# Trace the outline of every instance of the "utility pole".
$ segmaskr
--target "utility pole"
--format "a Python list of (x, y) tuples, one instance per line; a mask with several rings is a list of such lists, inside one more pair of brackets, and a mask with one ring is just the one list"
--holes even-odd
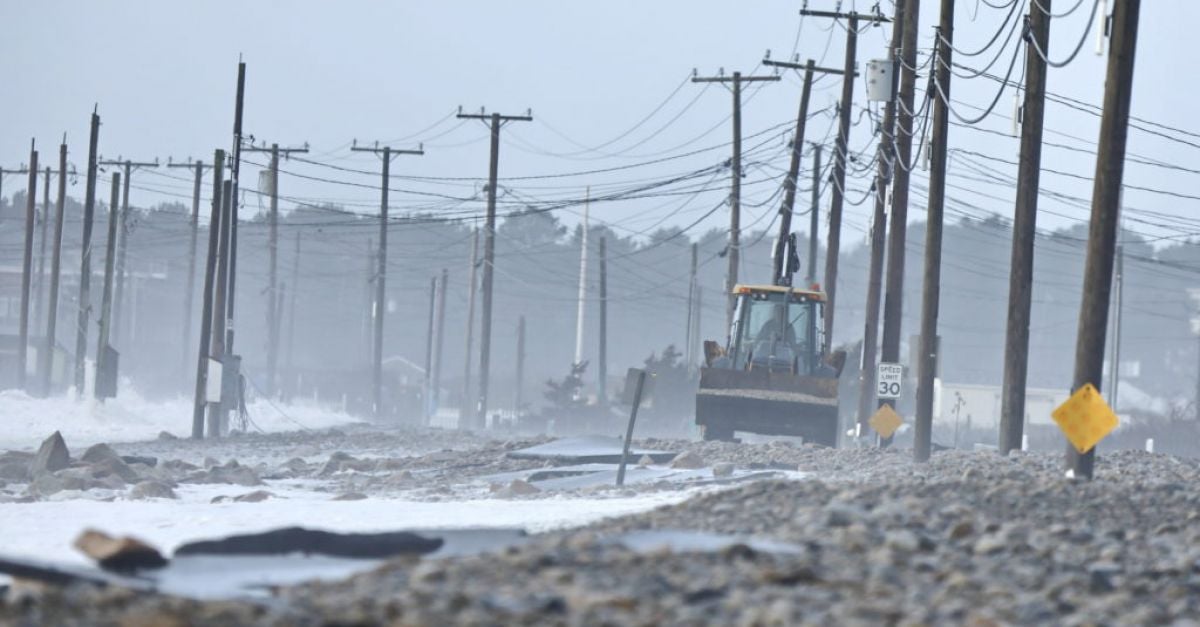
[[(892, 207), (887, 255), (886, 284), (884, 288), (883, 323), (881, 347), (881, 362), (900, 363), (904, 288), (904, 275), (906, 259), (907, 225), (912, 160), (912, 145), (917, 39), (920, 0), (896, 0), (895, 20), (903, 23), (900, 51), (900, 63), (899, 106), (896, 115), (896, 136), (892, 144), (894, 151), (892, 156), (898, 167), (893, 167)], [(881, 398), (880, 405), (887, 401)]]
[[(1090, 383), (1099, 388), (1101, 383), (1104, 348), (1116, 236), (1125, 157), (1140, 6), (1140, 0), (1125, 0), (1114, 4), (1103, 109), (1097, 155), (1087, 253), (1077, 341), (1073, 390)], [(1072, 446), (1067, 446), (1067, 465), (1076, 477), (1091, 479), (1093, 475), (1095, 448), (1080, 455)]]
[(122, 204), (118, 216), (118, 233), (115, 250), (117, 256), (115, 270), (116, 289), (112, 314), (113, 320), (110, 330), (112, 339), (114, 343), (120, 338), (122, 304), (124, 300), (125, 262), (127, 243), (129, 232), (129, 195), (131, 175), (134, 168), (149, 167), (158, 167), (159, 163), (157, 159), (153, 162), (133, 162), (129, 160), (102, 160), (98, 164), (102, 166), (118, 166), (124, 169), (124, 182)]
[(267, 374), (264, 391), (266, 396), (274, 397), (277, 386), (277, 372), (279, 347), (278, 308), (277, 266), (278, 250), (278, 194), (279, 160), (281, 154), (286, 158), (295, 153), (308, 153), (308, 147), (292, 148), (280, 148), (276, 142), (269, 147), (246, 147), (246, 152), (265, 152), (270, 154), (270, 195), (268, 219), (268, 242), (267, 337), (268, 341), (267, 360)]
[(791, 224), (796, 194), (812, 84), (815, 68), (813, 60), (809, 59), (804, 66), (805, 74), (795, 130), (792, 141), (792, 149), (788, 173), (784, 181), (784, 197), (779, 211), (780, 217), (780, 228), (773, 256), (773, 269), (772, 284), (792, 286), (792, 269), (786, 257), (792, 256), (787, 252), (791, 238)]
[(838, 131), (835, 142), (832, 195), (830, 208), (825, 277), (826, 300), (824, 321), (825, 325), (824, 350), (828, 352), (832, 342), (834, 328), (838, 265), (840, 250), (840, 231), (845, 192), (846, 166), (854, 83), (858, 74), (855, 70), (859, 21), (863, 20), (872, 23), (878, 23), (891, 21), (881, 15), (865, 15), (854, 12), (846, 13), (804, 10), (799, 13), (804, 16), (846, 20), (846, 48), (843, 73), (842, 95), (839, 106)]
[(36, 213), (38, 154), (36, 147), (35, 140), (31, 140), (30, 162), (28, 168), (28, 188), (26, 202), (26, 218), (25, 223), (21, 286), (21, 307), (19, 319), (19, 336), (17, 350), (16, 371), (17, 375), (16, 388), (26, 390), (28, 337), (29, 327), (34, 226)]
[(1039, 188), (1040, 167), (1047, 74), (1047, 64), (1038, 51), (1048, 51), (1051, 0), (1039, 0), (1041, 9), (1031, 5), (1028, 20), (1024, 98), (1021, 114), (1021, 137), (1014, 219), (1004, 364), (1004, 375), (1001, 399), (1001, 422), (999, 432), (999, 451), (1002, 455), (1021, 447), (1024, 425), (1032, 290)]
[(59, 165), (58, 194), (55, 213), (55, 225), (51, 266), (49, 302), (47, 311), (44, 349), (40, 351), (38, 369), (43, 394), (49, 396), (51, 389), (51, 380), (53, 361), (53, 355), (56, 345), (57, 320), (59, 295), (59, 283), (61, 271), (61, 253), (65, 203), (67, 164), (67, 146), (64, 133), (63, 142), (60, 146)]
[(421, 416), (422, 424), (428, 427), (432, 413), (432, 373), (437, 294), (437, 277), (430, 277), (430, 287), (426, 342), (423, 384), (424, 391), (423, 398), (423, 408)]
[(518, 320), (517, 335), (517, 349), (516, 360), (514, 400), (514, 418), (518, 423), (521, 415), (521, 408), (523, 400), (522, 393), (524, 374), (526, 328), (525, 323), (525, 316), (521, 315)]
[(363, 349), (366, 354), (373, 355), (373, 348), (372, 335), (375, 306), (374, 284), (377, 273), (378, 256), (374, 246), (374, 240), (368, 237), (366, 251), (366, 263), (365, 274), (366, 280), (364, 284), (364, 313), (361, 330), (361, 338), (363, 342)]
[(598, 398), (601, 406), (607, 406), (607, 275), (606, 236), (601, 236), (598, 247), (599, 267), (599, 339), (600, 343), (598, 357)]
[(223, 180), (215, 197), (221, 209), (216, 286), (213, 298), (212, 325), (209, 354), (222, 365), (219, 387), (221, 391), (219, 400), (210, 404), (207, 421), (207, 434), (209, 438), (220, 438), (228, 406), (226, 402), (229, 396), (225, 384), (228, 377), (226, 371), (229, 366), (227, 337), (228, 311), (227, 300), (232, 290), (229, 281), (232, 258), (231, 252), (233, 224), (235, 212), (231, 180)]
[(448, 271), (443, 268), (437, 294), (437, 317), (432, 380), (431, 387), (432, 411), (435, 416), (440, 403), (441, 372), (443, 361), (444, 334), (447, 286), (448, 282)]
[[(896, 162), (894, 136), (897, 107), (894, 83), (888, 87), (880, 133), (878, 152), (877, 176), (873, 186), (875, 193), (874, 213), (871, 230), (871, 243), (863, 341), (858, 414), (859, 433), (868, 433), (869, 420), (876, 408), (877, 350), (887, 224), (886, 206), (888, 185), (892, 177), (892, 169)], [(897, 0), (895, 7), (896, 17), (892, 24), (892, 35), (888, 59), (892, 61), (893, 77), (904, 28), (904, 0)]]
[(933, 94), (934, 100), (931, 168), (929, 183), (922, 303), (922, 308), (914, 437), (914, 459), (920, 462), (927, 461), (931, 452), (931, 446), (934, 381), (940, 356), (938, 352), (937, 327), (940, 292), (941, 251), (945, 194), (950, 89), (954, 12), (954, 0), (941, 0), (940, 24), (936, 32), (933, 65)]
[(100, 117), (94, 109), (91, 119), (89, 147), (81, 248), (82, 248), (79, 295), (78, 303), (79, 307), (76, 335), (74, 377), (77, 398), (83, 398), (85, 384), (88, 326), (90, 314), (91, 240), (93, 226), (97, 170), (97, 152)]
[[(38, 256), (37, 281), (37, 288), (33, 303), (34, 312), (33, 320), (42, 322), (44, 314), (44, 296), (46, 277), (45, 267), (46, 261), (46, 250), (50, 217), (50, 184), (52, 173), (52, 167), (48, 165), (44, 169), (43, 199), (40, 223), (40, 234)], [(39, 358), (44, 349), (40, 348), (38, 352)]]
[(490, 146), (489, 181), (484, 237), (484, 254), (482, 278), (482, 307), (479, 396), (476, 411), (476, 427), (486, 428), (487, 403), (488, 397), (492, 313), (497, 184), (498, 172), (498, 159), (500, 131), (503, 125), (515, 121), (533, 121), (531, 113), (521, 116), (502, 115), (498, 113), (465, 114), (460, 111), (457, 116), (460, 119), (477, 119), (489, 122), (491, 139)]
[(687, 315), (687, 322), (685, 336), (685, 362), (689, 373), (697, 357), (693, 354), (692, 348), (693, 344), (694, 318), (696, 314), (695, 307), (695, 292), (697, 287), (698, 253), (698, 245), (694, 241), (691, 245), (690, 268), (688, 290)]
[(478, 228), (472, 228), (472, 244), (470, 260), (468, 287), (468, 300), (466, 322), (465, 345), (464, 378), (462, 397), (459, 410), (459, 428), (468, 427), (472, 419), (469, 404), (469, 400), (472, 396), (471, 382), (475, 302), (478, 283), (477, 279), (479, 232)]
[(575, 347), (573, 365), (581, 364), (583, 360), (583, 344), (587, 274), (588, 238), (589, 222), (590, 186), (585, 190), (585, 197), (583, 217), (581, 225), (581, 234), (580, 257), (577, 309)]
[(730, 221), (730, 231), (727, 251), (728, 265), (726, 285), (726, 329), (731, 328), (734, 310), (735, 297), (733, 293), (738, 280), (740, 257), (740, 197), (742, 172), (741, 167), (741, 123), (742, 87), (744, 83), (780, 81), (779, 75), (763, 76), (744, 76), (739, 72), (734, 72), (731, 77), (724, 76), (722, 71), (719, 76), (711, 77), (692, 76), (692, 83), (732, 83), (733, 109), (732, 117), (733, 135), (731, 164)]
[(822, 167), (821, 162), (822, 144), (813, 143), (813, 170), (812, 174), (811, 207), (809, 242), (809, 259), (807, 279), (810, 286), (814, 285), (817, 281), (816, 269), (819, 238), (818, 234), (820, 229), (819, 222), (821, 171)]
[(189, 225), (189, 256), (186, 287), (184, 298), (184, 315), (182, 351), (184, 371), (186, 371), (187, 360), (189, 356), (188, 347), (191, 343), (192, 312), (194, 304), (195, 280), (195, 273), (197, 249), (199, 210), (203, 175), (206, 166), (203, 161), (192, 162), (189, 158), (188, 163), (173, 163), (168, 159), (167, 168), (189, 168), (194, 170), (193, 202)]
[(204, 437), (205, 415), (207, 396), (208, 366), (213, 354), (211, 350), (212, 326), (216, 312), (214, 304), (214, 292), (220, 243), (225, 230), (222, 201), (224, 151), (219, 149), (215, 151), (213, 165), (213, 186), (206, 260), (203, 284), (201, 320), (193, 406), (192, 439), (200, 439)]
[(105, 269), (99, 330), (96, 354), (96, 370), (93, 393), (96, 399), (102, 401), (110, 396), (110, 390), (105, 382), (116, 379), (116, 373), (112, 371), (117, 365), (110, 362), (113, 353), (110, 343), (112, 328), (112, 318), (114, 267), (120, 217), (119, 207), (121, 175), (118, 171), (112, 174), (112, 184), (111, 199), (109, 208), (108, 233), (106, 244)]
[(372, 313), (373, 317), (372, 400), (375, 418), (382, 418), (384, 409), (383, 396), (383, 370), (382, 372), (384, 317), (386, 310), (386, 268), (387, 264), (388, 200), (390, 177), (390, 164), (393, 157), (401, 155), (424, 155), (423, 148), (415, 150), (404, 150), (394, 149), (389, 146), (358, 147), (355, 143), (350, 151), (361, 152), (371, 152), (381, 157), (382, 162), (381, 185), (381, 200), (377, 273), (375, 277), (376, 296)]
[(1108, 400), (1114, 412), (1118, 410), (1120, 369), (1123, 304), (1124, 264), (1124, 255), (1123, 246), (1120, 242), (1120, 227), (1118, 227), (1118, 239), (1116, 247), (1114, 279), (1113, 310), (1113, 319), (1111, 340), (1110, 377)]
[[(227, 368), (232, 367), (240, 370), (240, 360), (235, 365), (234, 354), (234, 322), (236, 287), (238, 239), (240, 167), (243, 138), (243, 120), (246, 64), (239, 59), (233, 132), (233, 145), (230, 153), (232, 161), (230, 169), (230, 194), (231, 202), (228, 222), (230, 234), (229, 239), (226, 302), (226, 314), (224, 350), (222, 360)], [(223, 410), (221, 414), (223, 430), (226, 413)], [(223, 381), (236, 380), (236, 377), (227, 377)], [(236, 375), (240, 377), (240, 371), (235, 371)], [(229, 395), (223, 392), (223, 399)]]

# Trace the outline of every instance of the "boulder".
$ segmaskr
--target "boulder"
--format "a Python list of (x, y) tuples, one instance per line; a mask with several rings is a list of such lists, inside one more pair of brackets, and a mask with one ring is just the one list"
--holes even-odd
[(539, 493), (543, 490), (528, 482), (521, 479), (515, 479), (500, 492), (504, 496), (526, 496)]
[(712, 470), (714, 476), (719, 478), (732, 476), (734, 472), (734, 464), (727, 462), (721, 462), (714, 465)]
[(168, 563), (157, 550), (146, 543), (131, 537), (115, 538), (101, 532), (89, 529), (84, 531), (75, 541), (75, 547), (98, 563), (103, 569), (121, 572), (134, 572), (140, 569), (152, 569), (164, 567)]
[(16, 482), (27, 482), (30, 478), (30, 467), (34, 456), (32, 453), (28, 453), (17, 451), (8, 451), (0, 455), (0, 479)]
[(180, 439), (173, 434), (169, 432), (164, 430), (158, 434), (158, 440), (167, 441), (172, 441)]
[(650, 466), (654, 464), (653, 459), (648, 455), (643, 455), (639, 460), (637, 464), (638, 467), (645, 468)]
[(136, 483), (142, 479), (137, 472), (118, 457), (112, 457), (90, 465), (90, 471), (93, 477), (97, 479), (102, 479), (109, 476), (114, 476), (118, 477), (125, 483)]
[(51, 436), (44, 441), (30, 463), (29, 473), (33, 478), (46, 473), (50, 473), (67, 468), (70, 462), (69, 451), (63, 438), (59, 431), (55, 431)]
[(368, 498), (365, 494), (358, 492), (347, 492), (337, 496), (332, 499), (334, 501), (356, 501)]
[(161, 481), (142, 481), (133, 486), (130, 490), (129, 494), (129, 498), (137, 500), (143, 500), (153, 498), (176, 499), (177, 497), (171, 486)]
[(706, 464), (702, 457), (696, 453), (689, 451), (684, 451), (671, 460), (669, 467), (676, 469), (697, 469), (704, 468)]
[(255, 503), (264, 501), (270, 498), (274, 498), (273, 494), (264, 490), (257, 490), (233, 498), (234, 501), (241, 502)]
[(156, 467), (158, 463), (158, 458), (151, 456), (142, 456), (130, 455), (128, 456), (121, 456), (120, 459), (126, 463), (131, 465), (136, 464), (140, 464), (151, 467)]
[(79, 459), (90, 464), (95, 464), (105, 460), (114, 459), (120, 459), (120, 455), (108, 445), (104, 443), (100, 443), (92, 446), (87, 449)]

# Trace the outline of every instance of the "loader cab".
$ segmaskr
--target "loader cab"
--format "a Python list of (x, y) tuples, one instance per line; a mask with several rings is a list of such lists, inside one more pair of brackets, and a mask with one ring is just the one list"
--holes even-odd
[(822, 353), (822, 321), (824, 296), (819, 292), (782, 286), (748, 286), (740, 285), (735, 288), (735, 314), (725, 354), (729, 361), (728, 366), (735, 370), (753, 370), (800, 375), (814, 375), (820, 368)]

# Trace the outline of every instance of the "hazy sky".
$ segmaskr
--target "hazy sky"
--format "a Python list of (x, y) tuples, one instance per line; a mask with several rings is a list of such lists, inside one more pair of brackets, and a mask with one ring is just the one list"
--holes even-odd
[[(213, 149), (230, 147), (237, 55), (248, 63), (245, 130), (258, 139), (288, 145), (311, 143), (313, 160), (374, 172), (377, 159), (347, 151), (349, 141), (397, 140), (406, 149), (425, 139), (426, 157), (397, 159), (393, 172), (409, 176), (486, 177), (488, 144), (483, 124), (445, 119), (458, 107), (519, 114), (531, 107), (536, 121), (505, 127), (500, 176), (519, 177), (627, 166), (729, 142), (730, 96), (722, 87), (685, 84), (689, 72), (754, 71), (768, 48), (776, 59), (789, 57), (797, 40), (799, 55), (840, 66), (845, 31), (825, 20), (799, 18), (800, 2), (684, 0), (589, 2), (342, 1), (200, 2), (44, 0), (0, 3), (0, 21), (8, 27), (0, 45), (8, 62), (0, 139), (0, 166), (10, 168), (28, 160), (29, 137), (37, 137), (44, 162), (54, 160), (64, 130), (71, 146), (71, 161), (83, 168), (89, 113), (96, 102), (103, 120), (100, 150), (105, 157), (211, 159)], [(1144, 1), (1133, 102), (1135, 116), (1200, 133), (1190, 114), (1193, 103), (1185, 55), (1193, 46), (1190, 31), (1173, 26), (1196, 22), (1200, 9), (1196, 2)], [(716, 148), (698, 155), (604, 174), (507, 182), (513, 198), (578, 198), (586, 185), (630, 186), (721, 162), (729, 148)], [(293, 177), (281, 178), (281, 194), (308, 200), (333, 200), (367, 211), (377, 200), (377, 177), (293, 162), (285, 170), (351, 184), (333, 184)], [(723, 174), (688, 208), (657, 201), (611, 203), (593, 207), (592, 216), (631, 228), (689, 224), (723, 197)], [(764, 145), (752, 158), (747, 177), (748, 224), (766, 225), (785, 158), (786, 125), (746, 143)], [(781, 82), (746, 91), (745, 136), (794, 119), (800, 82), (791, 73)], [(1104, 58), (1096, 56), (1094, 26), (1078, 58), (1068, 68), (1050, 70), (1049, 90), (1097, 105), (1102, 97)], [(956, 43), (965, 52), (984, 46), (1008, 13), (975, 0), (958, 0)], [(1099, 118), (1052, 103), (1048, 109), (1048, 140), (1085, 148), (1095, 143)], [(961, 211), (1011, 213), (1011, 188), (951, 178)], [(149, 205), (190, 195), (186, 172), (137, 173), (133, 203)], [(1016, 161), (1017, 139), (955, 126), (951, 131), (951, 147)], [(1142, 157), (1184, 165), (1195, 161), (1195, 148), (1134, 130), (1128, 148)], [(1093, 0), (1082, 0), (1078, 11), (1052, 23), (1050, 57), (1064, 59), (1083, 34)], [(1193, 174), (1130, 164), (1126, 183), (1187, 193)], [(961, 115), (972, 116), (996, 94), (997, 82), (955, 79), (951, 94)], [(1192, 217), (1196, 201), (1129, 189), (1125, 202), (1138, 209)], [(1095, 160), (1086, 154), (1047, 149), (1045, 166), (1091, 178)], [(478, 196), (478, 182), (394, 182), (396, 187), (463, 198)], [(1040, 226), (1061, 227), (1086, 217), (1086, 210), (1045, 201)], [(859, 63), (883, 56), (891, 26), (866, 31), (860, 40)], [(478, 212), (479, 201), (432, 204), (428, 196), (400, 193), (392, 198), (399, 209), (465, 207)], [(1010, 134), (1014, 100), (1010, 89), (982, 127)], [(1053, 190), (1089, 198), (1090, 182), (1046, 174), (1042, 183)], [(847, 209), (849, 245), (862, 241), (869, 203)], [(597, 146), (629, 130), (674, 92), (660, 112), (604, 151), (622, 154), (609, 158), (574, 145)], [(840, 94), (837, 79), (819, 81), (812, 108), (829, 108)], [(922, 1), (922, 46), (928, 50), (939, 3)], [(828, 114), (809, 124), (809, 139), (831, 139)], [(861, 151), (871, 143), (869, 122), (855, 127), (851, 147)], [(995, 55), (990, 51), (978, 57), (955, 56), (960, 63), (981, 68)], [(1140, 223), (1133, 229), (1162, 237), (1176, 230)], [(1005, 51), (990, 73), (1004, 75), (1012, 55)], [(912, 217), (924, 216), (924, 193), (914, 195)], [(1009, 177), (1016, 167), (975, 159)], [(22, 185), (20, 176), (5, 177), (6, 196)], [(952, 174), (979, 177), (956, 158)], [(835, 0), (810, 0), (810, 9), (834, 9)], [(723, 210), (703, 222), (702, 227), (725, 224)], [(1071, 10), (1075, 0), (1055, 0), (1055, 12)], [(868, 185), (865, 173), (847, 185), (860, 191)], [(855, 90), (856, 106), (864, 103), (862, 82)], [(254, 181), (257, 168), (247, 164), (244, 176)], [(1169, 131), (1168, 135), (1200, 144), (1200, 140)], [(560, 216), (574, 223), (573, 209)], [(1021, 58), (1012, 79), (1021, 78)]]

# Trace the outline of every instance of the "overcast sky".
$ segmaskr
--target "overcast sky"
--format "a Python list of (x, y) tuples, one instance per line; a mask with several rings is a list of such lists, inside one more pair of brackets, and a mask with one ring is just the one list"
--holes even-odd
[[(458, 106), (517, 114), (531, 108), (536, 121), (506, 126), (500, 164), (501, 177), (523, 177), (627, 166), (712, 146), (694, 157), (632, 167), (601, 175), (508, 181), (511, 198), (561, 199), (581, 196), (586, 185), (629, 186), (631, 181), (652, 181), (718, 163), (728, 156), (730, 96), (725, 89), (685, 83), (692, 70), (770, 73), (757, 65), (768, 48), (775, 58), (812, 57), (831, 67), (842, 64), (844, 30), (825, 20), (799, 17), (800, 2), (685, 0), (586, 2), (343, 1), (203, 2), (44, 0), (0, 3), (6, 65), (0, 167), (12, 168), (28, 160), (29, 137), (37, 137), (44, 163), (56, 160), (57, 144), (66, 131), (73, 162), (83, 169), (90, 111), (96, 102), (103, 120), (100, 151), (106, 158), (211, 160), (213, 149), (230, 147), (237, 59), (240, 53), (248, 65), (245, 129), (257, 139), (288, 145), (311, 144), (313, 160), (375, 172), (377, 159), (348, 151), (349, 141), (401, 140), (393, 145), (408, 149), (424, 139), (427, 156), (398, 158), (393, 171), (404, 175), (485, 178), (488, 146), (483, 124), (447, 119)], [(1200, 10), (1196, 2), (1144, 1), (1133, 102), (1135, 116), (1196, 132), (1187, 59), (1192, 33), (1175, 25), (1195, 22)], [(787, 74), (784, 81), (746, 90), (744, 135), (780, 127), (746, 142), (761, 148), (749, 159), (747, 179), (747, 224), (766, 226), (786, 156), (784, 142), (801, 91), (795, 74)], [(341, 185), (288, 176), (281, 179), (281, 194), (310, 201), (331, 200), (366, 211), (377, 201), (376, 177), (292, 162), (288, 171), (342, 181)], [(723, 174), (689, 207), (648, 201), (609, 203), (591, 208), (594, 219), (622, 224), (630, 233), (655, 224), (687, 226), (723, 196)], [(1094, 26), (1079, 56), (1067, 68), (1050, 70), (1050, 91), (1099, 105), (1103, 87), (1104, 58), (1096, 55)], [(969, 52), (986, 44), (1008, 13), (976, 0), (958, 0), (956, 47)], [(1095, 144), (1099, 117), (1054, 104), (1048, 106), (1047, 140), (1085, 148)], [(146, 205), (187, 198), (191, 188), (184, 171), (136, 174), (133, 204)], [(952, 178), (961, 212), (993, 211), (1011, 216), (1011, 188)], [(951, 131), (951, 147), (1016, 161), (1017, 139), (955, 126)], [(1128, 148), (1140, 156), (1176, 164), (1196, 162), (1196, 148), (1134, 130)], [(1093, 0), (1082, 0), (1077, 11), (1052, 23), (1051, 60), (1065, 59), (1084, 33)], [(996, 94), (996, 81), (955, 79), (951, 95), (960, 114), (973, 117)], [(1131, 164), (1126, 183), (1187, 193), (1195, 175)], [(1130, 207), (1180, 216), (1195, 216), (1195, 201), (1130, 189), (1125, 198)], [(1087, 154), (1047, 149), (1045, 166), (1091, 177), (1095, 160)], [(394, 184), (398, 187), (462, 198), (479, 196), (477, 181)], [(1040, 226), (1056, 229), (1086, 217), (1086, 210), (1044, 201)], [(400, 193), (392, 199), (400, 209), (482, 209), (478, 201), (431, 205), (428, 196)], [(860, 39), (859, 63), (883, 56), (891, 26), (866, 31)], [(1011, 133), (1014, 98), (1009, 89), (982, 128)], [(1042, 180), (1049, 189), (1088, 198), (1091, 183), (1048, 173)], [(868, 203), (846, 210), (850, 246), (864, 238)], [(812, 108), (832, 107), (840, 91), (836, 78), (819, 81)], [(929, 49), (939, 3), (923, 1), (922, 48)], [(664, 108), (631, 133), (602, 149), (615, 157), (579, 149), (605, 143), (634, 126), (666, 99)], [(832, 141), (828, 114), (809, 124), (808, 139)], [(856, 151), (871, 145), (869, 122), (855, 127), (850, 143)], [(995, 48), (976, 58), (957, 55), (955, 60), (977, 69), (992, 59)], [(1179, 231), (1141, 223), (1134, 230), (1161, 237)], [(1005, 75), (1012, 54), (1005, 51), (990, 73)], [(955, 176), (979, 177), (958, 159), (951, 165)], [(923, 219), (924, 193), (913, 198), (912, 218)], [(12, 174), (3, 181), (6, 196), (24, 183)], [(979, 161), (1010, 177), (1016, 168), (993, 161)], [(718, 211), (699, 227), (719, 227), (728, 219)], [(810, 0), (810, 9), (834, 9), (835, 0)], [(1076, 0), (1055, 0), (1055, 13), (1069, 11)], [(862, 191), (869, 183), (863, 173), (847, 187)], [(856, 107), (865, 104), (862, 82), (855, 89)], [(566, 223), (577, 221), (575, 208), (560, 213)], [(265, 163), (261, 155), (246, 155), (249, 163)], [(244, 176), (255, 177), (257, 168), (247, 164)], [(1168, 130), (1171, 137), (1200, 141)]]

